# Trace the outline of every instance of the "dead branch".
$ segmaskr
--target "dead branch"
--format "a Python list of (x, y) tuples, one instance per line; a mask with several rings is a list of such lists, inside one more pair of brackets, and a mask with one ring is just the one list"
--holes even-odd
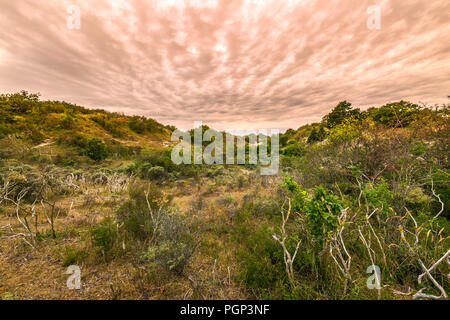
[(288, 200), (289, 207), (286, 215), (283, 207), (281, 211), (282, 215), (282, 224), (280, 228), (281, 235), (273, 235), (273, 239), (277, 241), (281, 246), (283, 250), (284, 261), (289, 282), (294, 289), (295, 286), (295, 282), (293, 265), (301, 243), (302, 242), (298, 241), (294, 252), (292, 255), (287, 248), (286, 243), (288, 236), (286, 229), (286, 225), (289, 219), (291, 212), (291, 202), (292, 201)]
[[(330, 248), (329, 252), (335, 263), (343, 275), (345, 280), (344, 285), (344, 295), (347, 293), (348, 283), (351, 279), (350, 274), (351, 263), (352, 259), (346, 248), (342, 235), (344, 231), (346, 223), (347, 217), (347, 209), (344, 210), (342, 210), (342, 214), (339, 218), (339, 228), (334, 234), (330, 242)], [(333, 253), (333, 250), (336, 250), (338, 259), (336, 257)]]
[(434, 184), (432, 180), (431, 182), (431, 189), (433, 194), (438, 200), (441, 205), (441, 210), (434, 216), (433, 220), (437, 219), (444, 211), (445, 205), (444, 207), (444, 202), (440, 199), (440, 195), (436, 194), (435, 190), (434, 189)]

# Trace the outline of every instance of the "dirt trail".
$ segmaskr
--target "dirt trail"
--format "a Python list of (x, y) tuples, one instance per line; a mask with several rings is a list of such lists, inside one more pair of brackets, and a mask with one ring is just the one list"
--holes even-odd
[(35, 149), (47, 146), (52, 145), (56, 143), (55, 141), (47, 141), (39, 145), (33, 147), (32, 149)]

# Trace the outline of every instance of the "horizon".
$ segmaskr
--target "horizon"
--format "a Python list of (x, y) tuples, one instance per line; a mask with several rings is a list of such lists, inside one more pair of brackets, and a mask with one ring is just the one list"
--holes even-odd
[[(401, 100), (431, 105), (448, 103), (448, 88), (450, 84), (450, 27), (446, 18), (450, 3), (443, 1), (399, 3), (391, 0), (382, 1), (376, 4), (366, 0), (356, 4), (351, 1), (258, 1), (254, 0), (212, 1), (130, 1), (126, 3), (115, 1), (79, 1), (41, 2), (25, 1), (2, 3), (0, 17), (0, 83), (1, 92), (12, 93), (22, 90), (41, 93), (42, 99), (65, 101), (89, 108), (149, 117), (161, 123), (188, 130), (197, 119), (218, 130), (277, 128), (283, 131), (318, 122), (340, 101), (346, 100), (362, 110)], [(370, 30), (369, 25), (376, 12), (367, 9), (374, 4), (379, 6), (379, 25)], [(69, 27), (79, 13), (79, 28)]]

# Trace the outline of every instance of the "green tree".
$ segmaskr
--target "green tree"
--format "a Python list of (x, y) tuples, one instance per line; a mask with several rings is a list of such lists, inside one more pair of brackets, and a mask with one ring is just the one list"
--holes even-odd
[(322, 122), (324, 123), (326, 127), (330, 129), (333, 128), (341, 123), (347, 118), (351, 117), (352, 116), (358, 117), (361, 113), (359, 109), (353, 109), (351, 103), (346, 101), (342, 101), (327, 115), (323, 118)]
[(319, 141), (318, 138), (318, 133), (315, 127), (314, 127), (309, 136), (307, 142), (309, 144)]
[(325, 140), (326, 136), (326, 133), (323, 125), (321, 125), (318, 132), (317, 137), (318, 135), (318, 141), (322, 141)]
[(418, 105), (409, 102), (403, 101), (387, 104), (379, 108), (372, 108), (368, 110), (369, 115), (373, 118), (374, 121), (381, 123), (387, 126), (393, 127), (397, 127), (408, 126), (421, 109)]
[(7, 110), (12, 112), (21, 114), (26, 113), (31, 111), (33, 107), (39, 100), (40, 94), (32, 94), (25, 91), (20, 91), (22, 92), (11, 94), (4, 94), (0, 95), (0, 101), (2, 106)]
[(310, 144), (317, 142), (320, 142), (326, 139), (326, 133), (322, 124), (319, 128), (318, 131), (316, 127), (314, 127), (310, 134), (308, 138), (307, 143)]
[(279, 143), (281, 147), (285, 147), (286, 146), (289, 139), (289, 136), (286, 134), (280, 134), (279, 137)]

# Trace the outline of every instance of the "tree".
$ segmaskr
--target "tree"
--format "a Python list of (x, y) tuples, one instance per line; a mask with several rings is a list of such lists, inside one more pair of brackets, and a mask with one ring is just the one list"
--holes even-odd
[(281, 147), (285, 147), (286, 146), (289, 139), (289, 136), (286, 134), (280, 134), (279, 137), (279, 142)]
[(315, 127), (314, 127), (312, 131), (311, 132), (311, 133), (308, 138), (307, 143), (310, 144), (318, 141), (318, 133)]
[(320, 142), (326, 139), (326, 133), (323, 125), (321, 125), (318, 130), (314, 127), (307, 141), (308, 144), (311, 144), (315, 142)]
[(353, 109), (351, 103), (346, 101), (342, 101), (327, 115), (323, 118), (322, 122), (324, 123), (326, 127), (330, 129), (333, 128), (341, 123), (347, 118), (351, 116), (359, 116), (361, 112), (360, 111), (359, 109)]
[(31, 112), (32, 108), (39, 100), (40, 94), (32, 94), (25, 91), (20, 91), (22, 92), (11, 94), (4, 94), (0, 95), (0, 101), (2, 105), (5, 109), (13, 112), (14, 113), (22, 114), (24, 113)]
[(369, 114), (373, 119), (375, 121), (391, 127), (397, 127), (408, 126), (414, 118), (421, 110), (419, 106), (405, 101), (398, 102), (387, 104), (379, 108), (372, 108), (368, 110)]
[(326, 136), (326, 133), (323, 125), (321, 125), (318, 132), (317, 137), (318, 135), (318, 141), (322, 141), (325, 140)]

